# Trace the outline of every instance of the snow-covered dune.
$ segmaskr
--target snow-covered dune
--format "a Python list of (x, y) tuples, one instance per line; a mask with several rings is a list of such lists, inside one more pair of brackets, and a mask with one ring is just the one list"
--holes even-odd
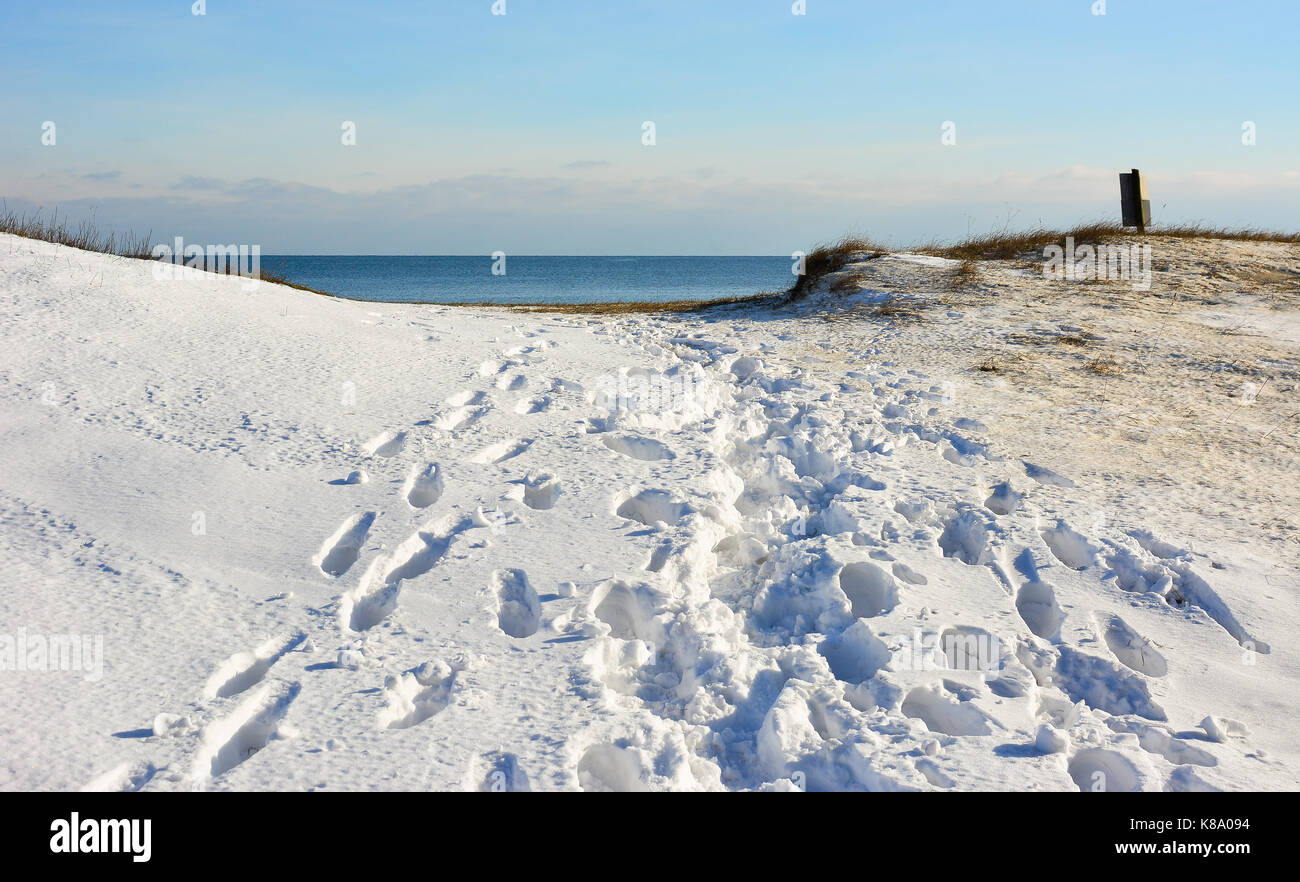
[[(0, 235), (0, 554), (7, 582), (0, 608), (0, 786), (9, 789), (862, 789), (1263, 789), (1297, 787), (1297, 541), (1273, 521), (1295, 520), (1294, 463), (1260, 459), (1293, 445), (1294, 427), (1248, 451), (1218, 421), (1235, 404), (1147, 397), (1061, 362), (1040, 376), (973, 370), (992, 334), (1041, 321), (1029, 277), (1011, 281), (997, 304), (945, 306), (921, 324), (873, 317), (874, 292), (769, 314), (745, 307), (688, 317), (558, 315), (350, 302), (232, 278), (158, 282), (146, 264)], [(1295, 308), (1242, 301), (1197, 309), (1205, 333), (1259, 313), (1273, 389), (1296, 391)], [(1217, 448), (1173, 432), (1116, 438), (1117, 426), (1163, 426), (1191, 405), (1221, 437)], [(921, 290), (936, 261), (871, 260), (880, 287)], [(1119, 335), (1123, 318), (1062, 304), (1056, 323)], [(1169, 334), (1169, 317), (1151, 319), (1147, 334)]]

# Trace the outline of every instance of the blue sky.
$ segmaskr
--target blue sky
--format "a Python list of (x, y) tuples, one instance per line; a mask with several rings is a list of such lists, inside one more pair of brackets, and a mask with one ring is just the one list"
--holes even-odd
[[(207, 1), (205, 16), (194, 16), (189, 2), (0, 2), (0, 193), (10, 207), (94, 213), (101, 226), (205, 243), (260, 244), (265, 253), (783, 254), (854, 231), (895, 245), (1036, 224), (1060, 225), (1118, 215), (1117, 172), (1137, 165), (1148, 175), (1155, 220), (1300, 230), (1300, 66), (1294, 46), (1300, 10), (1293, 1), (1106, 0), (1106, 15), (1093, 15), (1093, 0), (806, 1), (806, 15), (792, 15), (791, 0), (618, 1), (505, 0), (506, 15), (492, 15), (492, 0), (430, 0), (408, 3)], [(356, 123), (356, 146), (341, 144), (343, 121)], [(644, 121), (655, 122), (656, 145), (641, 144)], [(956, 144), (941, 143), (942, 125), (955, 122)], [(44, 122), (55, 123), (55, 145), (41, 144)], [(1241, 143), (1246, 121), (1255, 123), (1256, 145)]]

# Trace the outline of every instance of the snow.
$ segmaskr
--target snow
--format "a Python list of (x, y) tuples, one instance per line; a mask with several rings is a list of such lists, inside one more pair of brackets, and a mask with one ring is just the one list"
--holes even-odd
[[(1283, 422), (1297, 380), (1296, 304), (1241, 296), (1107, 307), (1093, 291), (1072, 291), (1045, 308), (1041, 279), (1013, 265), (981, 269), (992, 298), (948, 303), (919, 323), (871, 317), (884, 291), (921, 299), (951, 262), (911, 256), (862, 261), (863, 293), (767, 313), (750, 306), (685, 317), (528, 314), (494, 309), (357, 303), (229, 279), (155, 281), (149, 265), (6, 236), (0, 237), (0, 433), (0, 550), (9, 584), (0, 605), (0, 787), (115, 790), (640, 790), (1291, 789), (1297, 786), (1297, 604), (1293, 429)], [(1023, 342), (1068, 326), (1139, 371), (1103, 378), (1078, 367), (1090, 353)], [(102, 646), (100, 674), (31, 648), (70, 634)], [(1235, 371), (1223, 328), (1249, 328), (1256, 365)], [(1006, 372), (974, 371), (985, 354), (1020, 347)], [(1265, 390), (1242, 410), (1234, 376)]]

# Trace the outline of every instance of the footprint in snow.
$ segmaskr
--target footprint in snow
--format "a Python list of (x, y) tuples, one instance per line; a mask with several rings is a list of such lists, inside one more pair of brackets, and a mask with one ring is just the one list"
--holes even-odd
[(470, 390), (465, 390), (447, 397), (444, 402), (453, 407), (474, 406), (486, 404), (488, 400), (487, 392)]
[(205, 685), (203, 694), (206, 699), (230, 697), (242, 693), (263, 680), (266, 674), (283, 656), (296, 648), (306, 640), (306, 633), (297, 632), (271, 638), (253, 650), (236, 653), (228, 658), (209, 678)]
[(512, 483), (516, 484), (509, 493), (510, 498), (520, 501), (534, 510), (549, 510), (554, 506), (561, 492), (561, 483), (550, 474), (542, 473), (530, 473), (524, 478)]
[(431, 660), (398, 676), (390, 676), (385, 682), (384, 693), (389, 705), (378, 713), (377, 723), (381, 729), (404, 729), (417, 725), (440, 712), (449, 704), (455, 684), (457, 670), (441, 660)]
[(465, 427), (478, 419), (486, 412), (487, 408), (480, 406), (459, 406), (437, 417), (433, 422), (436, 427), (444, 431), (451, 431)]
[(522, 390), (528, 387), (529, 383), (527, 376), (522, 373), (514, 373), (512, 374), (502, 374), (495, 383), (496, 388), (505, 391), (517, 391)]
[(605, 446), (614, 451), (629, 457), (643, 461), (655, 461), (673, 459), (675, 454), (663, 443), (651, 438), (632, 435), (606, 435), (602, 439)]
[(428, 572), (445, 556), (456, 536), (473, 525), (469, 519), (456, 520), (449, 516), (426, 525), (399, 544), (390, 554), (376, 558), (370, 565), (358, 586), (340, 597), (339, 625), (352, 631), (366, 631), (378, 625), (396, 610), (403, 582), (416, 578)]
[(1024, 465), (1027, 476), (1044, 485), (1071, 488), (1076, 486), (1073, 481), (1046, 468), (1025, 462)]
[(551, 398), (546, 395), (520, 399), (516, 404), (514, 408), (515, 413), (521, 415), (528, 415), (544, 411), (551, 405)]
[(322, 545), (312, 562), (327, 575), (337, 577), (344, 575), (357, 560), (376, 516), (376, 512), (363, 512), (349, 517), (339, 527)]
[(533, 443), (532, 439), (508, 439), (488, 446), (475, 455), (471, 461), (480, 464), (491, 464), (498, 463), (522, 454)]
[(539, 628), (541, 613), (540, 599), (528, 579), (526, 572), (521, 569), (505, 569), (494, 572), (492, 579), (492, 590), (500, 630), (511, 637), (524, 638), (533, 636)]
[(212, 722), (204, 729), (199, 750), (194, 758), (192, 776), (196, 783), (202, 783), (223, 775), (264, 749), (274, 739), (279, 737), (282, 721), (301, 688), (298, 682), (275, 682), (264, 684), (260, 689), (237, 706), (227, 717)]
[(363, 445), (364, 452), (369, 456), (392, 457), (398, 454), (404, 447), (408, 433), (404, 431), (387, 431), (372, 438)]
[(415, 508), (426, 508), (438, 500), (444, 491), (444, 482), (439, 467), (437, 463), (430, 463), (422, 468), (418, 465), (413, 468), (402, 490), (403, 494), (411, 506)]
[(480, 792), (529, 792), (531, 788), (530, 780), (514, 754), (500, 751), (492, 751), (472, 760), (469, 778), (471, 782), (476, 782), (476, 789)]
[(1167, 662), (1151, 641), (1141, 636), (1117, 615), (1102, 615), (1099, 622), (1104, 634), (1105, 642), (1115, 657), (1132, 670), (1153, 677), (1164, 677), (1168, 670)]

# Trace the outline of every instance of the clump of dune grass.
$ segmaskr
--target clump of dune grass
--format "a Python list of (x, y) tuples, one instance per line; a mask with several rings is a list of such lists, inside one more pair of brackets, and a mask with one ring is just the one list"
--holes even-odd
[(119, 239), (116, 233), (99, 231), (93, 216), (71, 225), (66, 217), (60, 218), (56, 208), (48, 219), (43, 218), (39, 210), (34, 213), (18, 213), (8, 208), (7, 204), (0, 204), (0, 232), (77, 248), (82, 250), (138, 259), (147, 259), (151, 257), (151, 233), (140, 236), (130, 233)]
[(1008, 354), (994, 354), (987, 357), (975, 365), (975, 369), (982, 372), (993, 373), (1002, 373), (1013, 363), (1018, 360), (1019, 356)]
[(958, 290), (972, 286), (979, 279), (979, 270), (977, 261), (972, 258), (965, 258), (959, 263), (948, 280), (949, 289)]
[[(71, 247), (90, 252), (107, 254), (130, 259), (157, 260), (153, 253), (151, 233), (141, 236), (131, 233), (119, 239), (116, 233), (101, 231), (92, 216), (73, 225), (55, 209), (47, 220), (39, 212), (19, 214), (0, 202), (0, 232)], [(221, 261), (215, 268), (199, 267), (204, 271), (225, 275), (236, 275), (328, 296), (335, 295), (293, 282), (277, 270), (252, 274), (241, 270), (238, 261)]]
[(920, 318), (922, 314), (915, 302), (894, 298), (890, 298), (873, 305), (869, 311), (873, 317), (891, 320), (903, 320)]
[(1112, 358), (1103, 356), (1091, 360), (1085, 364), (1085, 368), (1094, 374), (1103, 375), (1118, 375), (1123, 373), (1123, 368), (1117, 361)]
[(243, 271), (240, 260), (219, 261), (215, 268), (207, 267), (203, 270), (220, 275), (236, 275), (240, 277), (254, 279), (271, 284), (281, 285), (295, 289), (330, 297), (337, 295), (294, 282), (289, 279), (280, 271), (284, 264), (282, 260), (274, 269), (268, 271), (260, 268), (256, 274)]
[(838, 271), (851, 262), (855, 255), (865, 254), (868, 259), (884, 255), (885, 251), (864, 237), (847, 236), (833, 243), (817, 245), (804, 259), (804, 274), (800, 276), (789, 292), (794, 297), (804, 296), (823, 278)]
[(1076, 246), (1100, 244), (1107, 240), (1124, 237), (1195, 238), (1300, 244), (1300, 233), (1287, 233), (1251, 228), (1230, 229), (1198, 224), (1150, 226), (1141, 234), (1134, 228), (1124, 227), (1114, 221), (1097, 221), (1078, 225), (1065, 230), (1050, 230), (1041, 227), (1018, 232), (1004, 230), (976, 236), (951, 244), (927, 244), (914, 250), (936, 256), (961, 260), (1011, 260), (1032, 252), (1041, 252), (1050, 245), (1064, 246), (1067, 237), (1072, 238)]
[[(1242, 241), (1269, 242), (1287, 244), (1300, 244), (1300, 233), (1286, 233), (1255, 228), (1217, 228), (1199, 224), (1160, 226), (1148, 228), (1145, 235), (1178, 238), (1203, 238)], [(1127, 229), (1128, 235), (1138, 235), (1134, 229)]]
[[(254, 277), (260, 281), (292, 288), (329, 297), (337, 297), (335, 294), (314, 288), (291, 281), (287, 277), (275, 272), (261, 272)], [(243, 274), (242, 275), (249, 276), (249, 274)]]
[(1020, 232), (1010, 232), (1005, 230), (974, 236), (956, 243), (945, 245), (931, 243), (917, 248), (919, 252), (956, 260), (1006, 260), (1019, 257), (1029, 252), (1040, 252), (1051, 244), (1063, 245), (1066, 237), (1073, 237), (1076, 245), (1097, 244), (1107, 238), (1123, 234), (1124, 228), (1108, 221), (1089, 224), (1080, 225), (1063, 232), (1038, 228)]
[(246, 272), (241, 265), (241, 261), (237, 260), (218, 262), (215, 267), (207, 266), (198, 268), (205, 272), (209, 272), (218, 275), (233, 275), (243, 278), (253, 279), (270, 284), (280, 285), (311, 293), (329, 297), (337, 297), (335, 294), (310, 287), (290, 280), (280, 272), (279, 267), (284, 266), (282, 261), (276, 268), (270, 271), (259, 269), (257, 273)]

